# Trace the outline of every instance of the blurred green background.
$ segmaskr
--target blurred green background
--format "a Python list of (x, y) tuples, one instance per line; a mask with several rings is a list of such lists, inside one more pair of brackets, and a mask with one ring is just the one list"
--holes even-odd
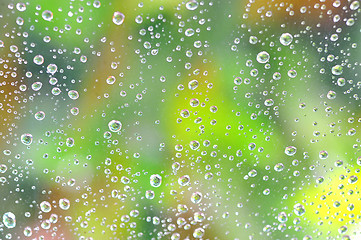
[[(0, 228), (0, 239), (308, 239), (361, 239), (360, 224), (359, 165), (360, 85), (359, 40), (361, 36), (358, 20), (359, 1), (298, 1), (286, 0), (222, 1), (179, 0), (110, 1), (54, 1), (42, 0), (21, 2), (2, 0), (0, 4), (1, 29), (0, 36), (0, 101), (2, 121), (0, 132), (2, 155), (0, 166), (0, 215), (11, 212), (16, 216), (16, 226), (10, 229), (4, 221)], [(108, 125), (111, 120), (121, 121), (121, 131), (112, 132)], [(161, 177), (160, 187), (152, 187), (150, 178), (156, 173)], [(33, 135), (32, 144), (22, 144), (21, 136), (26, 133)], [(69, 199), (70, 207), (65, 211), (59, 203), (59, 199)], [(45, 200), (52, 206), (48, 213), (42, 206)], [(33, 58), (40, 54), (45, 62), (38, 64)], [(265, 51), (266, 62), (256, 60)], [(43, 111), (46, 117), (39, 121), (39, 111)], [(51, 64), (55, 64), (57, 70), (51, 74)], [(287, 44), (281, 37), (292, 36)], [(202, 196), (200, 203), (193, 197), (198, 194)], [(114, 14), (119, 16), (124, 19), (113, 19)]]

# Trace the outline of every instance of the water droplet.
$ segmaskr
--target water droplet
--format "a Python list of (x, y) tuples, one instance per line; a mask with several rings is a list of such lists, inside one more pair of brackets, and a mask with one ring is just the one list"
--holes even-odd
[(17, 3), (16, 6), (17, 10), (21, 12), (25, 11), (26, 9), (26, 5), (23, 3)]
[(269, 61), (270, 55), (269, 56), (268, 52), (264, 51), (260, 52), (257, 54), (257, 61), (260, 63), (265, 63)]
[(114, 76), (109, 76), (106, 80), (107, 84), (111, 85), (115, 83), (116, 79)]
[(42, 87), (42, 83), (40, 82), (34, 82), (32, 85), (32, 89), (35, 91), (39, 91)]
[(273, 99), (266, 99), (264, 103), (264, 105), (269, 107), (273, 105), (274, 103)]
[(242, 83), (242, 78), (240, 77), (236, 77), (234, 80), (234, 84), (237, 85), (241, 85)]
[(155, 196), (154, 191), (150, 190), (147, 190), (145, 193), (145, 197), (148, 199), (154, 199)]
[(56, 73), (58, 68), (56, 64), (49, 64), (47, 67), (47, 72), (51, 74), (52, 74)]
[(32, 231), (31, 227), (27, 226), (28, 227), (25, 227), (23, 232), (24, 234), (24, 236), (28, 237), (32, 236)]
[(72, 138), (67, 138), (66, 141), (66, 145), (69, 147), (73, 147), (74, 145), (74, 139)]
[(279, 172), (283, 171), (284, 167), (285, 166), (281, 163), (278, 163), (274, 166), (274, 170), (278, 172)]
[(21, 142), (25, 145), (29, 145), (31, 144), (33, 140), (33, 136), (31, 134), (27, 133), (22, 135), (21, 136)]
[(3, 222), (5, 226), (6, 227), (10, 229), (10, 228), (14, 228), (16, 225), (16, 216), (11, 212), (6, 212), (3, 216)]
[(150, 185), (153, 187), (159, 187), (161, 185), (162, 181), (162, 177), (158, 174), (153, 174), (152, 176), (151, 174), (150, 181)]
[(281, 212), (279, 213), (277, 218), (279, 222), (283, 223), (287, 222), (288, 218), (287, 214), (285, 212)]
[(112, 132), (119, 132), (121, 130), (122, 126), (121, 122), (117, 120), (111, 120), (108, 124), (109, 130)]
[(326, 159), (328, 156), (328, 152), (326, 151), (320, 151), (319, 154), (319, 158), (322, 159)]
[(304, 206), (298, 203), (294, 205), (294, 212), (297, 216), (301, 216), (304, 215), (304, 214), (306, 211)]
[(293, 36), (289, 33), (283, 33), (280, 37), (280, 43), (285, 46), (287, 46), (291, 44), (293, 40)]
[(332, 67), (332, 74), (337, 75), (341, 75), (343, 72), (343, 67), (339, 65), (336, 65)]
[(186, 109), (182, 109), (184, 110), (181, 110), (180, 115), (184, 118), (188, 118), (190, 116), (190, 112)]
[(352, 176), (350, 176), (348, 182), (351, 184), (353, 184), (357, 182), (358, 181), (358, 177), (354, 175)]
[(185, 175), (181, 177), (178, 179), (178, 184), (182, 186), (186, 186), (190, 183), (190, 179), (189, 175)]
[(289, 146), (285, 148), (285, 154), (289, 156), (291, 156), (295, 155), (295, 154), (297, 150), (297, 148), (293, 146)]
[(41, 111), (37, 111), (39, 112), (35, 113), (35, 119), (40, 121), (44, 119), (45, 117), (45, 112)]
[(198, 228), (194, 230), (193, 235), (194, 238), (202, 238), (204, 236), (205, 230), (202, 228)]
[(297, 71), (293, 69), (292, 69), (288, 71), (288, 76), (291, 78), (295, 78), (297, 75)]
[(40, 65), (44, 63), (44, 57), (41, 55), (37, 55), (33, 58), (33, 62), (38, 65)]
[(51, 11), (47, 10), (45, 10), (42, 14), (42, 18), (47, 21), (51, 21), (53, 18), (53, 13)]
[(75, 100), (79, 98), (79, 93), (75, 90), (70, 90), (68, 93), (69, 98), (73, 100)]
[(195, 141), (191, 141), (190, 144), (189, 143), (191, 149), (193, 150), (197, 150), (199, 148), (200, 144), (199, 142), (194, 140)]
[(191, 196), (191, 201), (195, 204), (197, 204), (201, 202), (202, 198), (202, 193), (198, 192), (194, 192)]
[(186, 3), (186, 7), (187, 9), (192, 11), (197, 9), (199, 4), (198, 3), (196, 0), (191, 0)]
[(116, 11), (118, 12), (114, 12), (112, 20), (114, 24), (119, 25), (121, 25), (124, 21), (125, 17), (123, 13)]
[(333, 91), (329, 91), (327, 94), (327, 98), (332, 100), (333, 99), (337, 98), (336, 97), (336, 93)]
[(64, 210), (68, 210), (70, 207), (70, 201), (68, 199), (64, 198), (63, 198), (59, 200), (59, 207)]
[(360, 5), (359, 1), (355, 0), (357, 1), (353, 1), (350, 5), (350, 9), (353, 10), (357, 10), (360, 6)]
[(257, 171), (255, 169), (251, 169), (253, 170), (249, 171), (248, 176), (251, 177), (256, 177), (257, 175)]
[(44, 201), (40, 203), (40, 207), (41, 211), (45, 212), (46, 213), (50, 212), (52, 208), (50, 203), (46, 201)]

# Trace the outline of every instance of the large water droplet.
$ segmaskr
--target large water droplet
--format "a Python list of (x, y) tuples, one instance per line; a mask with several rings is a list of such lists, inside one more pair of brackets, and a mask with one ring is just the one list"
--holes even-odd
[(291, 44), (293, 40), (293, 36), (289, 33), (283, 33), (280, 37), (280, 43), (285, 46), (287, 46)]
[(14, 228), (16, 225), (16, 216), (11, 212), (6, 212), (3, 216), (3, 222), (5, 226), (6, 227), (10, 229), (10, 228)]
[(186, 3), (186, 7), (188, 10), (192, 10), (192, 11), (197, 9), (199, 4), (198, 3), (196, 0), (191, 0)]
[(162, 177), (158, 174), (153, 174), (152, 176), (151, 174), (150, 181), (150, 185), (154, 187), (159, 187), (161, 185), (162, 181)]
[(265, 63), (269, 61), (270, 56), (268, 52), (264, 51), (263, 51), (257, 54), (257, 61), (260, 63)]
[(121, 122), (117, 120), (111, 120), (108, 124), (109, 130), (113, 132), (119, 132), (121, 130), (122, 126)]
[(53, 13), (51, 11), (47, 10), (45, 10), (42, 14), (42, 18), (47, 21), (51, 21), (53, 18)]
[(121, 25), (124, 21), (125, 17), (123, 13), (116, 11), (118, 12), (114, 12), (112, 20), (114, 24), (119, 25)]

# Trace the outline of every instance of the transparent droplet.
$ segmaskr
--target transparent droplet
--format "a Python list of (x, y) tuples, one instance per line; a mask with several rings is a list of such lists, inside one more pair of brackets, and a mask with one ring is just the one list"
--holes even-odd
[(67, 138), (66, 141), (66, 145), (69, 147), (73, 147), (75, 142), (74, 143), (74, 139), (72, 138)]
[(332, 67), (332, 74), (337, 75), (341, 75), (343, 72), (343, 67), (339, 65), (336, 65)]
[(354, 175), (352, 176), (350, 176), (348, 182), (351, 184), (353, 184), (357, 182), (358, 181), (358, 177)]
[(5, 226), (6, 227), (10, 229), (10, 228), (14, 228), (16, 225), (16, 216), (11, 212), (6, 212), (5, 214), (4, 212), (3, 219), (3, 223)]
[(336, 97), (336, 93), (333, 91), (329, 91), (327, 94), (327, 98), (330, 99), (335, 99)]
[(199, 100), (195, 98), (194, 98), (190, 100), (190, 105), (193, 107), (197, 107), (199, 104)]
[(57, 65), (53, 64), (49, 64), (47, 67), (47, 72), (51, 74), (52, 74), (56, 73), (58, 68), (57, 69)]
[(111, 85), (115, 83), (116, 79), (114, 76), (109, 76), (106, 80), (107, 84), (110, 84)]
[(249, 171), (248, 176), (251, 177), (256, 177), (257, 175), (257, 171), (255, 169), (251, 169), (253, 170)]
[(297, 216), (301, 216), (304, 215), (304, 214), (306, 211), (304, 206), (298, 203), (294, 205), (294, 212)]
[(45, 112), (41, 111), (37, 111), (39, 112), (35, 113), (35, 119), (40, 121), (44, 119), (45, 117)]
[(328, 156), (328, 152), (326, 151), (320, 151), (319, 154), (319, 158), (322, 159), (326, 159)]
[(264, 105), (269, 107), (273, 105), (274, 103), (273, 99), (266, 99), (264, 103)]
[(44, 57), (41, 55), (37, 55), (33, 58), (33, 62), (38, 65), (40, 65), (44, 63)]
[(188, 118), (190, 116), (190, 112), (186, 109), (182, 109), (184, 110), (181, 110), (180, 115), (184, 118)]
[(202, 198), (202, 193), (198, 192), (194, 192), (191, 196), (191, 201), (195, 204), (197, 204), (201, 202)]
[(64, 210), (68, 210), (70, 207), (70, 201), (68, 199), (64, 198), (63, 198), (59, 200), (59, 207)]
[(72, 115), (78, 115), (79, 113), (79, 108), (75, 107), (73, 107), (73, 109), (72, 107), (70, 111)]
[(25, 11), (26, 9), (26, 4), (22, 3), (17, 3), (16, 6), (17, 10), (21, 12)]
[(191, 149), (193, 150), (197, 150), (199, 148), (200, 144), (199, 142), (194, 140), (195, 141), (191, 141), (190, 144), (189, 143)]
[(189, 175), (184, 175), (178, 179), (178, 184), (182, 186), (186, 186), (190, 183), (190, 179)]
[(0, 173), (5, 173), (7, 170), (7, 166), (5, 164), (1, 164), (0, 167)]
[(117, 120), (111, 120), (108, 124), (109, 130), (112, 132), (119, 132), (121, 130), (122, 126), (121, 122)]
[(239, 85), (243, 84), (242, 83), (242, 78), (240, 77), (236, 77), (234, 80), (234, 84)]
[(278, 172), (279, 172), (283, 171), (284, 167), (285, 166), (281, 163), (278, 163), (274, 166), (274, 170)]
[(148, 199), (154, 199), (155, 196), (154, 191), (150, 190), (147, 190), (145, 193), (145, 197)]
[(45, 212), (46, 213), (50, 212), (52, 208), (50, 203), (46, 201), (44, 201), (40, 203), (40, 207), (41, 211)]
[(35, 91), (39, 91), (42, 87), (42, 83), (40, 82), (34, 82), (32, 85), (32, 89)]
[(298, 75), (297, 74), (296, 70), (292, 69), (288, 71), (288, 75), (290, 78), (294, 78)]
[(21, 136), (21, 142), (25, 145), (29, 145), (31, 144), (33, 140), (33, 136), (31, 134), (27, 133), (23, 134)]
[(61, 91), (58, 87), (54, 87), (52, 90), (52, 93), (54, 96), (58, 96), (61, 92)]
[(193, 28), (189, 28), (185, 30), (185, 34), (188, 38), (189, 37), (193, 36), (195, 32)]
[(162, 177), (158, 174), (153, 174), (152, 176), (151, 174), (150, 181), (150, 185), (153, 187), (159, 187), (161, 185), (162, 181)]
[(51, 21), (53, 18), (53, 13), (51, 11), (47, 10), (45, 10), (42, 14), (42, 18), (47, 21)]
[(296, 147), (292, 146), (289, 146), (285, 148), (285, 154), (289, 156), (291, 156), (295, 155), (296, 151), (297, 151)]
[(124, 21), (125, 17), (123, 13), (116, 11), (118, 12), (114, 12), (112, 20), (114, 24), (119, 25), (121, 25)]
[(192, 11), (197, 9), (199, 4), (198, 3), (196, 0), (191, 0), (186, 3), (186, 7), (187, 9)]
[(79, 98), (79, 93), (75, 90), (70, 90), (68, 93), (69, 98), (73, 100), (75, 100)]
[(279, 213), (277, 218), (279, 222), (283, 223), (287, 222), (288, 218), (287, 214), (285, 212), (281, 212)]
[(270, 56), (268, 52), (264, 51), (260, 52), (257, 54), (257, 61), (260, 63), (265, 63), (269, 61)]
[(293, 36), (289, 33), (283, 33), (280, 37), (280, 43), (285, 46), (287, 46), (291, 44), (293, 40)]
[(258, 40), (259, 39), (255, 36), (250, 36), (249, 41), (250, 44), (256, 44)]
[(205, 232), (206, 231), (202, 228), (198, 228), (196, 229), (195, 229), (193, 233), (193, 237), (198, 239), (203, 237)]
[(360, 6), (360, 4), (358, 0), (354, 1), (350, 4), (350, 9), (353, 10), (357, 10)]
[(32, 231), (31, 227), (27, 226), (28, 227), (25, 227), (23, 232), (24, 234), (24, 236), (28, 237), (32, 236)]

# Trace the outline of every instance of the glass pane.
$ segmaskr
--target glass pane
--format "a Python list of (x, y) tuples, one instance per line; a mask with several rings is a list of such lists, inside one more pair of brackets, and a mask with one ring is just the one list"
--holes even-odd
[(359, 129), (360, 121), (360, 50), (358, 46), (361, 36), (359, 20), (360, 4), (358, 0), (281, 1), (251, 0), (139, 0), (125, 1), (111, 0), (29, 1), (1, 0), (0, 5), (0, 154), (0, 239), (218, 239), (222, 240), (269, 239), (361, 239), (359, 182), (361, 161)]

